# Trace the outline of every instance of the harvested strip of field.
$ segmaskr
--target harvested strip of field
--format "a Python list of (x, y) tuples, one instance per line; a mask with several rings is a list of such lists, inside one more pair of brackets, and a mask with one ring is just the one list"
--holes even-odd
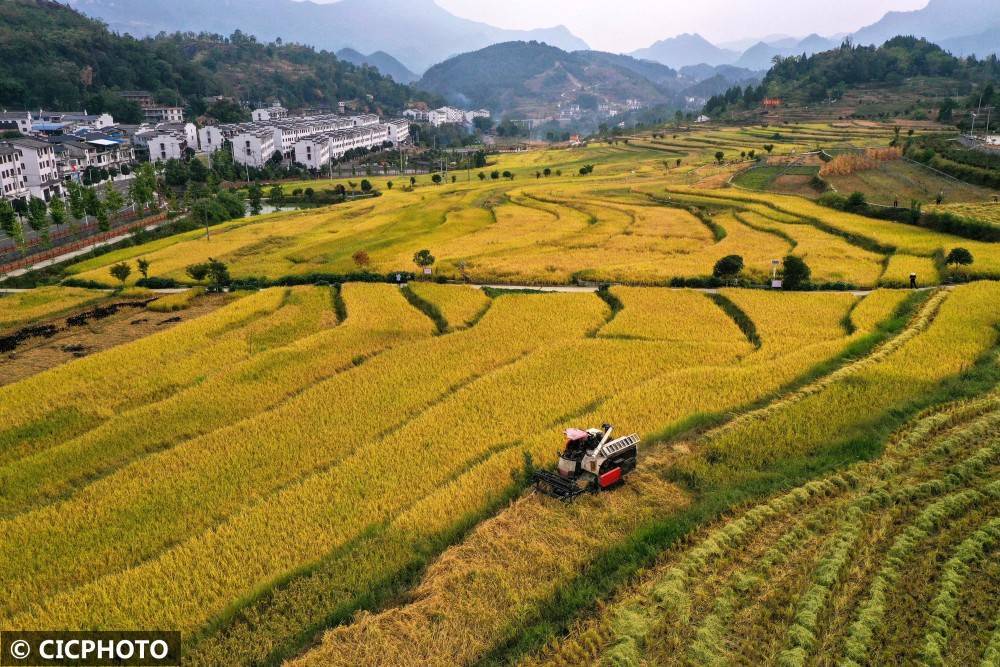
[(13, 293), (0, 293), (0, 332), (9, 333), (7, 329), (13, 329), (39, 320), (51, 318), (83, 306), (101, 301), (110, 297), (109, 293), (96, 290), (62, 287), (43, 287), (23, 292)]
[[(176, 314), (150, 314), (143, 311), (144, 298), (140, 294), (138, 302), (122, 294), (119, 299), (99, 302), (64, 312), (59, 318), (38, 320), (34, 324), (14, 330), (10, 335), (17, 339), (11, 344), (12, 349), (0, 358), (0, 385), (11, 384), (37, 374), (87, 356), (168, 330), (186, 321), (208, 314), (233, 300), (231, 295), (214, 295), (204, 298), (194, 307)], [(88, 317), (96, 313), (101, 317)]]

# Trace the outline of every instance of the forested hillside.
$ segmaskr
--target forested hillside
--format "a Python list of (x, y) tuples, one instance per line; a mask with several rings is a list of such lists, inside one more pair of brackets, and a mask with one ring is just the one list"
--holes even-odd
[(52, 0), (4, 0), (0, 5), (0, 105), (9, 109), (58, 108), (111, 112), (118, 120), (139, 121), (139, 109), (116, 95), (118, 91), (134, 89), (150, 90), (160, 102), (185, 105), (197, 115), (206, 111), (204, 97), (222, 95), (255, 102), (277, 98), (290, 107), (325, 104), (356, 99), (375, 110), (399, 111), (415, 93), (370, 68), (360, 68), (337, 59), (334, 54), (295, 44), (263, 43), (238, 31), (229, 37), (205, 34), (175, 34), (140, 40), (111, 33), (104, 25)]
[(981, 60), (974, 57), (957, 58), (927, 40), (901, 36), (893, 38), (881, 46), (857, 46), (845, 41), (839, 48), (807, 56), (777, 58), (760, 87), (734, 88), (710, 99), (706, 106), (707, 113), (715, 113), (727, 109), (755, 107), (764, 97), (777, 97), (790, 101), (807, 103), (840, 98), (853, 87), (873, 84), (892, 89), (915, 77), (954, 82), (971, 91), (976, 85), (1000, 78), (1000, 61), (995, 54)]
[(518, 42), (496, 44), (474, 52), (458, 55), (430, 68), (416, 86), (424, 90), (441, 95), (453, 103), (488, 108), (494, 111), (528, 110), (575, 101), (583, 108), (596, 109), (598, 104), (605, 101), (620, 102), (630, 98), (649, 104), (677, 102), (678, 97), (673, 89), (679, 86), (676, 71), (656, 63), (640, 61), (630, 57), (591, 51), (567, 52), (542, 42)]

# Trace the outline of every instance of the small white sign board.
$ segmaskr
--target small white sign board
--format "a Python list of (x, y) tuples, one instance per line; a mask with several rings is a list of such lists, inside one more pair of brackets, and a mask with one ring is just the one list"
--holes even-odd
[(783, 281), (780, 279), (773, 279), (771, 283), (772, 288), (778, 289), (782, 289)]
[(424, 274), (427, 275), (431, 275), (432, 271), (433, 270), (429, 267), (425, 267), (423, 270)]

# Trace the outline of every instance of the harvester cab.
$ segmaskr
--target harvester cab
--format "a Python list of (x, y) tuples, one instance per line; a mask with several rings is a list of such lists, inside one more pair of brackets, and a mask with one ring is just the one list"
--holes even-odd
[(592, 428), (584, 430), (573, 428), (567, 429), (564, 449), (560, 456), (556, 472), (536, 471), (534, 478), (536, 489), (545, 494), (567, 502), (584, 493), (592, 493), (611, 488), (621, 483), (626, 475), (635, 469), (637, 463), (639, 436), (635, 434), (613, 439), (613, 427), (605, 423), (600, 429)]

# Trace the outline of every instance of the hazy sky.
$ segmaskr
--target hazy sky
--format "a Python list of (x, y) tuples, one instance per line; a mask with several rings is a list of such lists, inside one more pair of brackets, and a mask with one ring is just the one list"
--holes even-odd
[(826, 35), (852, 31), (876, 21), (888, 10), (911, 10), (926, 6), (928, 0), (502, 0), (436, 0), (438, 4), (456, 15), (506, 28), (525, 29), (563, 24), (595, 49), (624, 52), (647, 46), (656, 40), (686, 32), (697, 32), (716, 42), (780, 33), (804, 36), (814, 31)]

